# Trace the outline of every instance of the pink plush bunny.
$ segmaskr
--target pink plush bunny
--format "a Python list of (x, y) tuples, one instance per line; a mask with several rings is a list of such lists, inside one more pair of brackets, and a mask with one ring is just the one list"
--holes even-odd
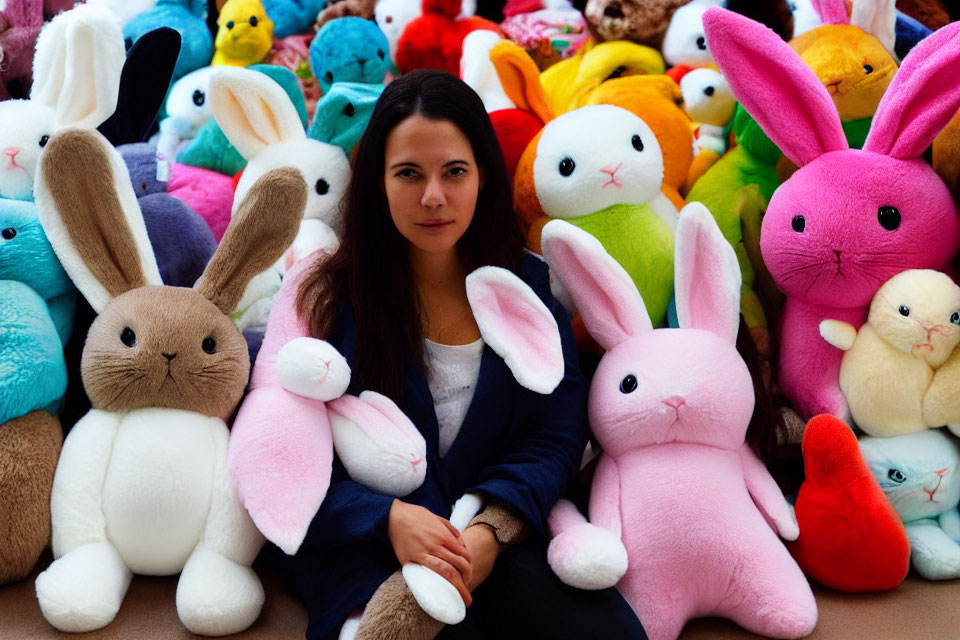
[(629, 277), (592, 236), (562, 221), (548, 222), (543, 231), (543, 253), (576, 302), (588, 331), (606, 351), (590, 386), (589, 423), (603, 450), (591, 492), (588, 524), (570, 503), (561, 501), (550, 515), (551, 544), (547, 556), (557, 575), (570, 585), (595, 589), (617, 585), (642, 622), (651, 640), (677, 639), (687, 620), (699, 616), (726, 616), (750, 631), (774, 638), (800, 638), (812, 632), (817, 620), (817, 607), (808, 583), (777, 535), (794, 540), (800, 531), (772, 476), (744, 442), (755, 401), (749, 369), (736, 350), (741, 279), (735, 254), (704, 205), (693, 203), (683, 208), (676, 231), (675, 258), (676, 303), (680, 329), (653, 329), (642, 300)]
[(774, 193), (762, 224), (761, 252), (778, 286), (787, 296), (781, 324), (780, 385), (803, 417), (827, 412), (848, 421), (849, 412), (837, 382), (842, 352), (817, 339), (820, 320), (837, 318), (859, 327), (866, 318), (869, 302), (881, 284), (904, 269), (945, 269), (960, 246), (960, 218), (946, 186), (920, 156), (960, 107), (960, 22), (942, 28), (917, 45), (905, 59), (879, 105), (863, 150), (849, 150), (836, 109), (825, 87), (787, 44), (765, 26), (726, 10), (711, 9), (703, 15), (706, 34), (716, 61), (735, 95), (773, 141), (800, 169)]

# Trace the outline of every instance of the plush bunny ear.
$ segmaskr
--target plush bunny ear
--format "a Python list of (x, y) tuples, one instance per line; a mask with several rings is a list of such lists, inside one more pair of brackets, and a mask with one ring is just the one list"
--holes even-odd
[(288, 166), (267, 172), (252, 186), (231, 219), (220, 244), (195, 287), (201, 294), (212, 302), (225, 314), (230, 314), (235, 308), (251, 279), (275, 263), (293, 242), (305, 209), (307, 195), (306, 184), (299, 170)]
[(125, 164), (117, 151), (96, 131), (70, 128), (53, 136), (48, 142), (41, 157), (35, 190), (38, 213), (45, 232), (65, 270), (95, 310), (99, 313), (112, 298), (138, 287), (163, 284)]
[(137, 40), (129, 51), (123, 68), (119, 86), (119, 94), (116, 112), (97, 129), (115, 146), (125, 144), (143, 142), (148, 138), (154, 122), (167, 94), (180, 51), (182, 37), (174, 29), (163, 27), (146, 34)]
[(211, 76), (210, 83), (211, 109), (215, 119), (230, 142), (246, 159), (252, 158), (269, 145), (285, 141), (303, 139), (306, 135), (299, 116), (290, 99), (279, 84), (263, 73), (243, 68), (223, 67)]
[(119, 22), (110, 10), (88, 5), (79, 5), (73, 9), (57, 16), (39, 34), (34, 61), (34, 83), (31, 93), (31, 100), (54, 109), (56, 114), (55, 127), (62, 128), (70, 125), (93, 128), (105, 121), (116, 109), (120, 79), (126, 56), (123, 36)]
[(891, 55), (895, 55), (896, 28), (897, 14), (894, 0), (854, 0), (849, 24), (859, 27), (865, 32), (876, 37)]
[(494, 66), (505, 94), (519, 109), (535, 114), (545, 124), (554, 118), (544, 90), (540, 82), (540, 72), (533, 60), (519, 45), (508, 40), (503, 40), (490, 49), (490, 60)]
[(504, 360), (518, 382), (524, 387), (541, 394), (550, 394), (564, 377), (565, 365), (559, 332), (555, 318), (531, 288), (510, 271), (495, 267), (483, 267), (471, 273), (466, 280), (468, 299), (484, 341)]
[(605, 250), (599, 241), (588, 233), (562, 220), (553, 220), (545, 225), (542, 232), (541, 245), (545, 259), (558, 276), (570, 294), (589, 332), (605, 350), (609, 350), (639, 333), (653, 328), (642, 299), (629, 275)]
[(850, 20), (844, 0), (811, 0), (811, 4), (819, 16), (823, 24), (838, 25), (850, 24)]
[(908, 159), (920, 156), (960, 108), (960, 23), (954, 22), (938, 30), (922, 41), (907, 55), (880, 102), (862, 150), (884, 154), (899, 159)]
[(764, 131), (789, 159), (800, 167), (825, 153), (848, 148), (836, 108), (825, 88), (811, 69), (805, 65), (797, 54), (771, 30), (759, 23), (724, 9), (710, 8), (704, 15), (705, 34), (716, 62), (736, 97)]
[(714, 218), (703, 204), (696, 202), (686, 205), (681, 212), (676, 231), (675, 250), (675, 282), (677, 317), (680, 327), (706, 330), (734, 343), (738, 332), (739, 320), (740, 292), (742, 281), (739, 265), (733, 248), (724, 238)]

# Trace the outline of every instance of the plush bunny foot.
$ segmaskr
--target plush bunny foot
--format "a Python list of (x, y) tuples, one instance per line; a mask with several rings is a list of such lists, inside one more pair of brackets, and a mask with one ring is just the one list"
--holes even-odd
[(551, 541), (547, 552), (549, 564), (556, 574), (564, 583), (578, 588), (592, 590), (604, 589), (616, 585), (626, 572), (628, 565), (627, 553), (620, 539), (609, 531), (585, 522), (562, 532)]
[(131, 581), (132, 575), (113, 546), (108, 541), (84, 545), (73, 550), (51, 564), (49, 568), (38, 576), (36, 582), (36, 591), (42, 613), (49, 623), (61, 631), (77, 633), (99, 629), (110, 623), (116, 615)]
[(192, 553), (183, 570), (177, 587), (176, 602), (179, 616), (184, 625), (195, 634), (213, 636), (227, 635), (243, 631), (251, 625), (259, 615), (264, 601), (263, 587), (255, 572), (249, 567), (241, 565), (208, 548), (202, 542)]
[[(382, 640), (388, 638), (401, 638), (405, 640), (433, 640), (444, 627), (444, 623), (433, 618), (422, 609), (405, 582), (406, 577), (397, 571), (382, 583), (365, 608), (355, 640)], [(443, 579), (436, 576), (451, 588), (462, 606), (463, 602), (455, 588)]]
[(960, 577), (960, 546), (953, 540), (932, 520), (907, 525), (906, 529), (911, 547), (911, 560), (918, 573), (929, 580), (946, 580)]

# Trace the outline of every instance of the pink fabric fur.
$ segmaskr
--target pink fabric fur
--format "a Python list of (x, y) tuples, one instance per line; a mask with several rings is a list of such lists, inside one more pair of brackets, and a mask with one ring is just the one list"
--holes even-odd
[(780, 381), (783, 390), (804, 418), (827, 412), (847, 421), (848, 409), (837, 384), (842, 353), (818, 337), (821, 320), (833, 317), (859, 326), (864, 320), (870, 300), (881, 284), (900, 271), (916, 268), (945, 269), (960, 246), (960, 223), (954, 202), (942, 181), (919, 156), (960, 106), (960, 87), (955, 79), (960, 63), (960, 22), (942, 28), (915, 47), (905, 59), (878, 108), (864, 150), (849, 150), (841, 129), (839, 117), (824, 86), (786, 43), (764, 26), (724, 9), (709, 9), (704, 16), (704, 29), (718, 65), (735, 95), (773, 141), (800, 169), (774, 193), (762, 224), (761, 249), (764, 261), (787, 300), (782, 317)]
[(197, 167), (172, 162), (170, 172), (170, 179), (167, 186), (167, 193), (183, 201), (201, 216), (210, 227), (217, 242), (219, 243), (231, 219), (231, 209), (234, 197), (233, 179), (217, 172)]
[(8, 0), (4, 9), (0, 13), (0, 80), (24, 79), (28, 81), (31, 77), (34, 49), (37, 37), (43, 24), (43, 4), (41, 0)]
[(263, 343), (252, 374), (249, 393), (245, 398), (232, 428), (228, 464), (240, 498), (260, 531), (285, 552), (292, 555), (301, 545), (311, 522), (329, 488), (333, 450), (328, 418), (324, 403), (292, 394), (279, 386), (274, 372), (277, 355), (281, 347), (292, 339), (310, 335), (297, 316), (295, 305), (296, 293), (305, 271), (314, 260), (311, 256), (300, 261), (288, 273), (274, 301)]
[(704, 616), (728, 617), (752, 632), (775, 638), (800, 638), (810, 633), (817, 622), (817, 608), (810, 586), (777, 535), (794, 540), (799, 532), (787, 504), (769, 473), (743, 442), (755, 402), (750, 374), (735, 348), (741, 275), (734, 255), (707, 209), (695, 202), (682, 210), (676, 234), (676, 296), (681, 328), (652, 330), (640, 296), (623, 270), (590, 235), (560, 220), (549, 223), (543, 230), (543, 254), (584, 314), (584, 325), (606, 349), (589, 390), (590, 425), (603, 450), (591, 490), (588, 526), (567, 502), (557, 505), (549, 520), (553, 540), (547, 557), (562, 579), (583, 565), (583, 555), (597, 555), (595, 527), (600, 527), (622, 541), (630, 562), (617, 586), (638, 615), (651, 640), (677, 639), (688, 619)]
[(811, 4), (823, 23), (828, 24), (841, 25), (850, 23), (850, 21), (844, 0), (812, 0)]

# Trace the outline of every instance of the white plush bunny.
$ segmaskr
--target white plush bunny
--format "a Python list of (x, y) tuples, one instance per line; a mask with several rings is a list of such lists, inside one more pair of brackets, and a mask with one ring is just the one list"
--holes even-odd
[(93, 6), (98, 6), (109, 10), (114, 13), (124, 26), (137, 16), (154, 8), (157, 4), (157, 0), (86, 0), (86, 4)]
[(195, 288), (163, 286), (130, 179), (120, 155), (98, 132), (72, 128), (52, 136), (41, 160), (37, 185), (37, 206), (43, 228), (65, 270), (98, 314), (85, 341), (81, 365), (84, 386), (93, 408), (77, 423), (65, 441), (53, 484), (51, 509), (53, 564), (36, 579), (36, 591), (43, 616), (60, 631), (92, 631), (111, 622), (119, 609), (134, 573), (163, 576), (180, 573), (176, 601), (179, 618), (193, 633), (223, 635), (240, 632), (258, 617), (264, 597), (261, 583), (250, 566), (264, 541), (239, 499), (227, 469), (229, 431), (225, 421), (238, 405), (249, 377), (249, 358), (246, 343), (228, 315), (251, 277), (275, 261), (294, 237), (306, 196), (306, 185), (296, 168), (279, 168), (264, 176), (250, 189)]
[(422, 13), (420, 0), (378, 0), (374, 12), (377, 25), (388, 39), (391, 60), (396, 60), (398, 42), (407, 24)]
[(704, 148), (723, 154), (726, 150), (726, 142), (723, 135), (723, 129), (733, 116), (736, 105), (736, 101), (726, 81), (720, 73), (709, 67), (691, 70), (681, 78), (680, 85), (686, 111), (693, 121), (700, 123), (697, 139), (695, 143), (695, 153)]
[(713, 59), (704, 32), (702, 20), (703, 12), (712, 7), (721, 7), (725, 4), (724, 0), (693, 0), (687, 4), (676, 9), (671, 19), (663, 40), (662, 51), (664, 59), (669, 66), (684, 65), (692, 67), (713, 64)]
[(210, 79), (216, 68), (208, 66), (189, 73), (174, 83), (166, 100), (167, 117), (160, 122), (160, 133), (157, 146), (159, 159), (173, 163), (178, 145), (183, 141), (192, 139), (213, 115), (209, 98)]
[(120, 24), (112, 13), (100, 7), (80, 5), (55, 17), (38, 35), (34, 63), (34, 81), (29, 100), (13, 100), (0, 102), (0, 197), (32, 201), (38, 161), (43, 147), (56, 131), (68, 125), (96, 128), (116, 110), (121, 74), (126, 55)]
[(471, 32), (464, 38), (462, 46), (461, 69), (461, 79), (473, 89), (481, 98), (487, 113), (503, 109), (513, 109), (517, 107), (505, 93), (496, 70), (490, 59), (490, 50), (503, 39), (494, 31), (482, 29)]

